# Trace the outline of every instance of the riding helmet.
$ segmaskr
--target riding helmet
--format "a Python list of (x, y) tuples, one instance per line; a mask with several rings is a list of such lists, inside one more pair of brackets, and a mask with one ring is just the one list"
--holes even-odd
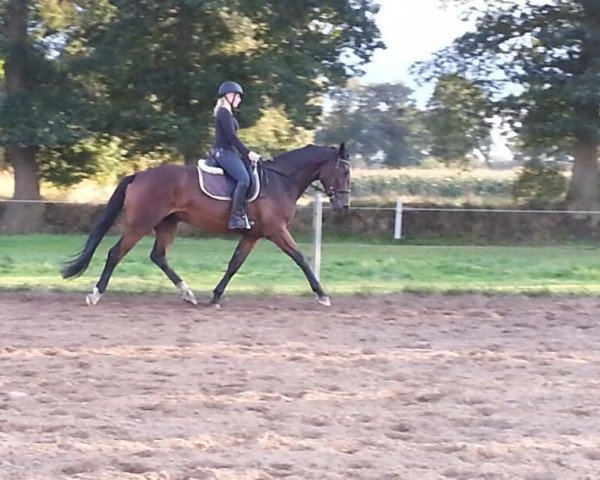
[(232, 81), (224, 81), (220, 86), (218, 90), (218, 97), (222, 97), (228, 93), (239, 93), (243, 98), (244, 92), (242, 88), (238, 83)]

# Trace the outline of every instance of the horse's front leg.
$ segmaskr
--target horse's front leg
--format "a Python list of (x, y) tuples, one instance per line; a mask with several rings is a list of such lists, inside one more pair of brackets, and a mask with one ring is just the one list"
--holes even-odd
[(273, 242), (295, 261), (295, 262), (303, 271), (309, 283), (311, 288), (317, 295), (317, 302), (325, 306), (329, 306), (331, 305), (329, 296), (325, 294), (320, 283), (315, 276), (301, 251), (299, 249), (295, 241), (287, 228), (284, 228), (276, 234), (269, 237)]
[(243, 263), (257, 243), (259, 239), (257, 238), (244, 235), (240, 240), (232, 257), (229, 262), (227, 270), (220, 282), (213, 291), (213, 297), (211, 303), (215, 305), (219, 305), (220, 298), (233, 275), (237, 272)]

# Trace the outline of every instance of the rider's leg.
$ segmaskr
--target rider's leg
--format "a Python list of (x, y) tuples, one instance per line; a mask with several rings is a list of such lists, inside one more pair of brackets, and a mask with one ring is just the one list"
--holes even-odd
[(247, 169), (243, 161), (233, 151), (225, 150), (220, 150), (216, 158), (218, 163), (237, 183), (237, 184), (232, 196), (232, 203), (231, 214), (229, 224), (229, 229), (250, 229), (250, 224), (244, 212), (244, 205), (250, 181), (250, 177)]
[(248, 185), (241, 182), (237, 184), (237, 185), (232, 196), (232, 202), (231, 213), (228, 225), (229, 229), (249, 229), (251, 228), (246, 214), (245, 213), (244, 205), (248, 188)]

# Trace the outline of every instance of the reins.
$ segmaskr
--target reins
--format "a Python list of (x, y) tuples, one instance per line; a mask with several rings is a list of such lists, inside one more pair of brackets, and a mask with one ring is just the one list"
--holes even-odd
[(258, 163), (261, 173), (259, 173), (259, 177), (262, 172), (262, 180), (264, 180), (264, 184), (268, 187), (268, 176), (266, 173), (267, 171), (275, 173), (288, 180), (293, 181), (293, 177), (289, 175), (279, 171), (267, 165), (267, 162), (261, 159)]
[[(312, 183), (308, 186), (315, 190), (328, 196), (331, 202), (335, 199), (336, 194), (349, 194), (351, 190), (343, 189), (335, 190), (335, 179), (341, 163), (350, 164), (348, 160), (338, 157), (336, 164), (331, 177), (330, 187), (326, 190), (316, 184)], [(267, 165), (265, 161), (261, 159), (257, 164), (260, 169), (259, 175), (265, 186), (268, 186), (268, 176), (265, 172), (268, 171), (275, 173), (286, 179), (293, 181), (293, 177)]]

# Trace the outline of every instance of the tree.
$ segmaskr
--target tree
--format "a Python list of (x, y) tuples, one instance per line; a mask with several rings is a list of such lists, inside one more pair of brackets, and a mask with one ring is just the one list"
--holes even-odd
[(440, 159), (447, 164), (458, 162), (463, 162), (467, 155), (476, 149), (483, 153), (489, 143), (491, 129), (489, 104), (482, 88), (461, 76), (456, 74), (449, 74), (439, 78), (431, 98), (428, 103), (428, 110), (425, 123), (430, 134), (432, 143), (430, 151), (431, 155)]
[(316, 135), (318, 143), (332, 143), (341, 139), (347, 140), (353, 153), (367, 164), (396, 166), (417, 164), (422, 157), (422, 130), (420, 124), (419, 113), (408, 97), (413, 92), (407, 87), (399, 83), (367, 85), (362, 85), (357, 81), (351, 81), (346, 88), (335, 90), (331, 97), (332, 105), (331, 109), (324, 118)]
[[(66, 63), (57, 60), (70, 44), (70, 32), (63, 30), (60, 35), (55, 34), (60, 24), (78, 10), (71, 2), (50, 0), (34, 2), (27, 0), (1, 0), (0, 21), (2, 25), (0, 32), (0, 57), (4, 59), (4, 93), (0, 107), (0, 145), (4, 146), (8, 160), (14, 170), (15, 177), (14, 200), (35, 200), (40, 198), (38, 153), (42, 147), (49, 149), (59, 149), (77, 143), (91, 134), (86, 121), (91, 118), (91, 99), (85, 86), (66, 67)], [(0, 223), (4, 229), (15, 232), (25, 232), (35, 228), (42, 213), (40, 208), (19, 203), (9, 204)]]
[[(245, 84), (248, 92), (241, 119), (242, 126), (252, 126), (269, 107), (284, 113), (293, 131), (313, 124), (321, 111), (317, 98), (331, 86), (360, 71), (360, 67), (381, 44), (372, 15), (378, 10), (373, 0), (306, 0), (295, 2), (244, 0), (229, 2), (219, 0), (0, 0), (0, 58), (5, 59), (5, 92), (0, 111), (0, 145), (4, 145), (15, 172), (15, 199), (39, 199), (39, 178), (41, 174), (55, 181), (70, 182), (94, 172), (93, 152), (113, 151), (116, 143), (131, 155), (148, 153), (177, 154), (190, 161), (209, 147), (213, 120), (212, 113), (216, 88), (221, 81), (231, 77)], [(35, 216), (27, 219), (27, 211), (17, 205), (6, 210), (2, 224), (13, 231), (24, 231), (33, 227)], [(347, 67), (342, 60), (353, 55), (356, 61)]]
[(600, 171), (598, 160), (600, 137), (600, 3), (596, 0), (549, 0), (545, 2), (530, 0), (519, 2), (503, 0), (493, 0), (483, 5), (467, 0), (453, 0), (453, 3), (471, 5), (470, 13), (476, 21), (476, 29), (457, 39), (452, 46), (438, 53), (422, 72), (436, 76), (450, 72), (458, 72), (470, 78), (478, 79), (494, 96), (498, 110), (518, 129), (524, 142), (530, 146), (551, 148), (557, 146), (574, 156), (573, 173), (568, 196), (570, 207), (577, 209), (598, 209), (600, 205)]
[[(4, 59), (5, 93), (2, 103), (2, 119), (7, 118), (6, 109), (12, 107), (17, 124), (13, 128), (18, 127), (18, 113), (31, 113), (33, 108), (24, 104), (22, 100), (26, 95), (28, 87), (27, 82), (29, 76), (26, 61), (31, 55), (27, 43), (27, 29), (29, 17), (29, 6), (27, 0), (14, 0), (6, 2), (3, 22), (3, 44), (2, 55)], [(14, 199), (39, 199), (39, 185), (37, 179), (37, 166), (35, 162), (35, 146), (25, 144), (17, 138), (8, 138), (7, 129), (11, 127), (2, 121), (2, 128), (1, 132), (7, 160), (13, 165), (16, 177), (19, 181), (15, 184)], [(20, 212), (15, 211), (20, 204), (10, 204), (5, 218), (22, 218), (26, 223), (25, 228), (40, 215), (30, 209), (26, 210), (19, 208)], [(9, 229), (21, 230), (21, 225), (8, 225)]]
[[(115, 14), (109, 23), (88, 28), (90, 54), (83, 67), (103, 83), (105, 91), (103, 108), (107, 111), (106, 132), (115, 135), (125, 135), (134, 140), (133, 150), (143, 152), (158, 148), (182, 156), (189, 164), (208, 149), (212, 139), (212, 113), (217, 87), (222, 80), (233, 79), (245, 86), (246, 96), (239, 116), (242, 127), (251, 127), (269, 107), (290, 121), (294, 128), (313, 126), (321, 111), (318, 98), (332, 86), (342, 84), (381, 45), (373, 18), (377, 8), (373, 0), (306, 0), (291, 2), (246, 0), (237, 2), (188, 0), (114, 0)], [(358, 59), (357, 65), (347, 67), (342, 60), (349, 52)]]
[(285, 112), (283, 106), (277, 107), (265, 108), (257, 121), (253, 126), (245, 128), (240, 131), (240, 138), (245, 142), (266, 158), (275, 156), (293, 148), (299, 148), (313, 142), (314, 136), (314, 131), (309, 129), (295, 126)]

